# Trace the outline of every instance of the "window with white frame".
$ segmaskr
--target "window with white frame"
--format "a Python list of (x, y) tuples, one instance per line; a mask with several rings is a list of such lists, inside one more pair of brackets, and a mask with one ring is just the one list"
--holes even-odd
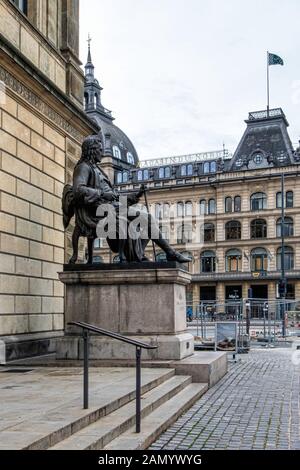
[(127, 152), (127, 162), (131, 164), (134, 164), (134, 158), (132, 154), (133, 153)]
[(114, 145), (113, 148), (113, 156), (118, 159), (121, 159), (121, 152), (118, 146)]

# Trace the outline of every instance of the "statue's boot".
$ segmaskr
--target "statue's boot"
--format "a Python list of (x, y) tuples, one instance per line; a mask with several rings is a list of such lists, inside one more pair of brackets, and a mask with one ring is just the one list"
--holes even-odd
[(158, 238), (160, 239), (152, 240), (166, 253), (166, 257), (167, 261), (176, 261), (180, 263), (187, 263), (191, 261), (191, 260), (173, 249), (171, 247), (168, 242), (164, 239), (162, 238)]
[(174, 250), (173, 249), (173, 253), (167, 254), (167, 261), (176, 261), (180, 263), (189, 263), (191, 260), (185, 256)]

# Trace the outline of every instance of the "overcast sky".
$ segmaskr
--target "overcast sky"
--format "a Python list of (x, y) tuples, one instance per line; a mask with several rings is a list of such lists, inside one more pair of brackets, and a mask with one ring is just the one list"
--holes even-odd
[(271, 93), (270, 106), (283, 108), (290, 124), (289, 132), (293, 143), (298, 142), (300, 135), (300, 39), (299, 29), (300, 0), (81, 0), (81, 32), (80, 51), (82, 63), (86, 63), (88, 32), (92, 37), (92, 58), (96, 69), (95, 73), (102, 87), (102, 104), (113, 111), (115, 123), (125, 131), (134, 143), (141, 159), (160, 157), (221, 149), (224, 142), (229, 151), (234, 151), (245, 127), (244, 121), (249, 111), (266, 109), (266, 50), (282, 56), (285, 66), (270, 66)]

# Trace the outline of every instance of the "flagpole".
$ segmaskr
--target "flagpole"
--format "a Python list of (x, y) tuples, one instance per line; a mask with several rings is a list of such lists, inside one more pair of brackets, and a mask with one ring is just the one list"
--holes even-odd
[(269, 109), (270, 95), (269, 78), (269, 53), (267, 50), (267, 115), (269, 118)]

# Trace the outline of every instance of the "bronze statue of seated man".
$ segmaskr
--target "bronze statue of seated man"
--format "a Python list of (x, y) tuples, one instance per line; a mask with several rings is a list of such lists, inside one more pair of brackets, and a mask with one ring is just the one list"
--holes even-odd
[[(140, 225), (144, 226), (139, 237), (130, 236), (129, 223), (135, 221), (137, 214), (129, 208), (137, 204), (145, 190), (143, 184), (138, 192), (126, 194), (127, 208), (124, 216), (122, 199), (124, 195), (118, 191), (113, 186), (100, 166), (103, 151), (102, 142), (98, 134), (86, 138), (82, 145), (82, 155), (75, 167), (73, 177), (73, 186), (65, 185), (62, 198), (63, 218), (65, 229), (69, 224), (71, 219), (75, 214), (75, 226), (72, 237), (73, 253), (69, 263), (76, 263), (78, 256), (78, 244), (80, 235), (88, 238), (88, 263), (93, 263), (93, 252), (94, 240), (99, 237), (99, 223), (105, 219), (104, 212), (108, 209), (113, 209), (116, 216), (116, 236), (111, 237), (110, 233), (106, 238), (109, 246), (112, 251), (119, 254), (120, 262), (127, 262), (148, 260), (143, 253), (150, 239), (165, 252), (167, 261), (176, 261), (180, 263), (186, 263), (190, 260), (174, 250), (163, 237), (154, 218), (146, 210), (138, 213)], [(124, 234), (124, 225), (125, 221), (125, 237)]]

